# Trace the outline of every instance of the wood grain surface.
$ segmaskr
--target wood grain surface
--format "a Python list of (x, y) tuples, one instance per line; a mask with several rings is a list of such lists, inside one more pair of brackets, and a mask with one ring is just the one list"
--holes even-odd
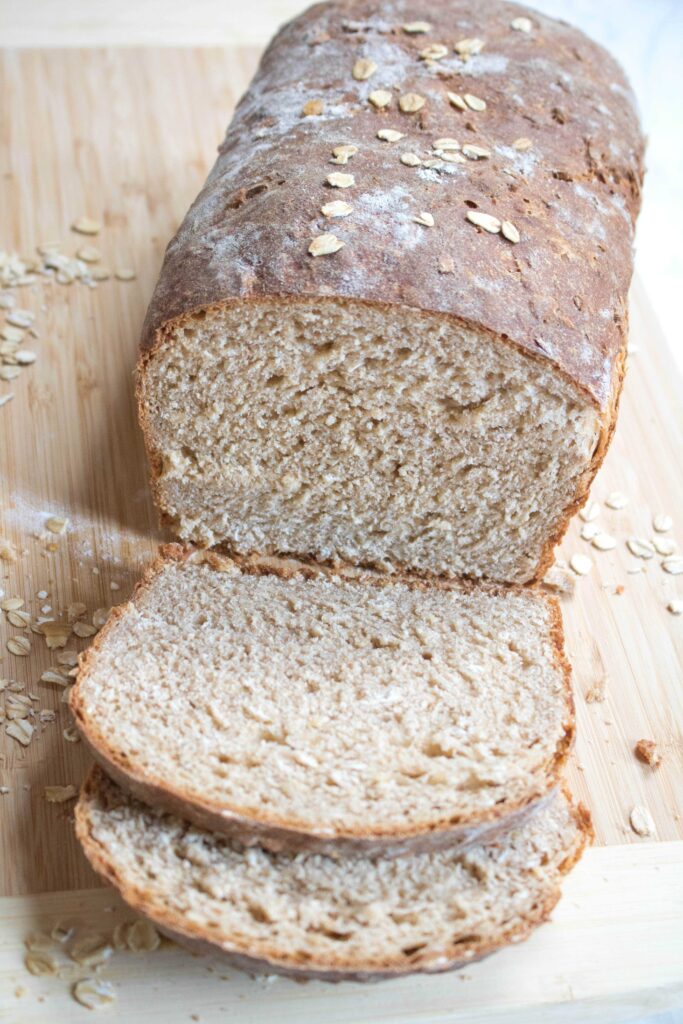
[[(34, 617), (46, 606), (61, 618), (70, 602), (83, 602), (91, 612), (124, 600), (160, 540), (133, 403), (132, 378), (139, 329), (166, 243), (204, 179), (231, 109), (255, 67), (257, 51), (243, 50), (31, 51), (5, 53), (0, 64), (0, 93), (13, 116), (0, 119), (0, 248), (31, 254), (37, 244), (56, 238), (70, 254), (85, 241), (98, 245), (108, 267), (133, 266), (135, 281), (106, 280), (95, 289), (49, 281), (15, 291), (20, 306), (35, 312), (38, 338), (30, 342), (39, 359), (11, 383), (0, 383), (0, 398), (11, 391), (15, 398), (0, 409), (0, 534), (16, 544), (17, 561), (0, 561), (0, 590), (21, 597)], [(652, 515), (666, 511), (674, 517), (672, 536), (683, 543), (683, 510), (681, 389), (646, 297), (636, 284), (632, 297), (632, 341), (639, 349), (631, 357), (616, 439), (592, 492), (598, 502), (616, 488), (630, 497), (628, 506), (618, 512), (602, 507), (600, 522), (619, 541), (614, 551), (600, 553), (579, 538), (580, 520), (573, 522), (559, 557), (580, 551), (593, 557), (593, 571), (577, 581), (575, 596), (563, 602), (568, 652), (573, 665), (579, 732), (571, 773), (572, 788), (592, 809), (599, 845), (616, 846), (632, 905), (645, 920), (649, 896), (636, 864), (677, 862), (680, 880), (680, 847), (663, 841), (683, 838), (683, 618), (667, 612), (667, 601), (683, 592), (683, 577), (664, 574), (658, 557), (638, 563), (624, 546), (627, 536), (652, 537)], [(42, 672), (57, 661), (42, 638), (10, 625), (4, 614), (0, 629), (0, 678), (24, 681), (37, 709), (54, 709), (57, 721), (39, 725), (27, 749), (0, 731), (0, 785), (10, 790), (0, 797), (0, 895), (16, 897), (99, 886), (72, 838), (71, 804), (49, 804), (44, 798), (45, 785), (79, 784), (88, 763), (80, 744), (66, 743), (61, 732), (70, 722), (58, 688), (38, 681)], [(664, 761), (656, 771), (636, 760), (632, 747), (641, 737), (656, 740)], [(656, 837), (639, 838), (628, 825), (633, 806), (647, 806), (656, 824)], [(100, 219), (104, 227), (96, 239), (83, 239), (68, 228), (83, 213)], [(6, 650), (6, 639), (19, 634), (32, 639), (30, 657), (17, 657)], [(50, 515), (69, 516), (69, 527), (61, 537), (45, 532)], [(606, 701), (587, 704), (584, 694), (605, 676)], [(4, 901), (19, 922), (35, 901)], [(595, 852), (579, 870), (590, 888)], [(89, 641), (70, 637), (67, 649), (83, 650)], [(646, 570), (635, 576), (626, 570), (637, 563)]]

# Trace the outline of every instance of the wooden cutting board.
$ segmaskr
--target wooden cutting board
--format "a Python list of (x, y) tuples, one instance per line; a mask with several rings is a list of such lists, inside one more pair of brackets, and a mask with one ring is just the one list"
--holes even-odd
[[(683, 1004), (683, 619), (668, 612), (666, 603), (683, 592), (683, 579), (662, 572), (660, 557), (638, 562), (624, 546), (628, 536), (652, 537), (652, 516), (665, 511), (675, 518), (671, 536), (683, 543), (683, 514), (681, 386), (644, 293), (636, 284), (632, 298), (632, 353), (617, 437), (592, 491), (595, 501), (618, 489), (630, 498), (624, 510), (602, 508), (599, 522), (619, 541), (614, 551), (599, 553), (579, 538), (580, 520), (572, 524), (561, 554), (589, 553), (595, 565), (563, 607), (575, 685), (579, 733), (570, 775), (572, 787), (593, 813), (598, 841), (567, 882), (565, 896), (550, 923), (525, 944), (457, 974), (370, 987), (258, 982), (170, 947), (144, 957), (118, 954), (105, 973), (117, 983), (118, 1003), (107, 1019), (142, 1020), (260, 1021), (275, 1013), (280, 1021), (444, 1021), (627, 1020), (641, 1012)], [(25, 51), (5, 53), (0, 64), (0, 92), (7, 115), (0, 124), (0, 247), (30, 255), (38, 244), (58, 239), (69, 255), (84, 243), (97, 245), (108, 268), (135, 268), (134, 281), (106, 280), (95, 289), (46, 281), (14, 291), (20, 306), (34, 312), (38, 337), (25, 342), (39, 357), (15, 381), (0, 384), (0, 396), (15, 395), (0, 411), (0, 536), (15, 543), (16, 561), (0, 561), (0, 587), (6, 596), (20, 595), (31, 615), (65, 615), (68, 605), (81, 601), (92, 612), (125, 599), (160, 541), (134, 409), (132, 382), (138, 332), (166, 243), (204, 179), (231, 109), (256, 64), (256, 50)], [(44, 786), (78, 784), (88, 764), (82, 746), (63, 739), (69, 718), (58, 687), (38, 680), (57, 659), (42, 637), (13, 626), (2, 616), (0, 677), (24, 682), (37, 711), (55, 712), (55, 722), (39, 722), (28, 748), (0, 731), (0, 829), (0, 1020), (39, 1021), (81, 1019), (88, 1013), (70, 998), (71, 975), (35, 979), (23, 969), (23, 941), (30, 930), (66, 916), (108, 932), (126, 913), (89, 870), (72, 837), (71, 804), (47, 803)], [(634, 759), (634, 743), (643, 737), (656, 740), (664, 760), (656, 771)], [(649, 809), (657, 835), (641, 838), (628, 825), (635, 805)], [(84, 213), (103, 222), (99, 236), (85, 239), (68, 229)], [(31, 639), (30, 656), (9, 654), (5, 641), (14, 635)], [(55, 535), (45, 529), (50, 516), (69, 517), (66, 533)], [(584, 694), (605, 678), (606, 700), (587, 704)], [(70, 637), (67, 650), (82, 651), (89, 640)]]

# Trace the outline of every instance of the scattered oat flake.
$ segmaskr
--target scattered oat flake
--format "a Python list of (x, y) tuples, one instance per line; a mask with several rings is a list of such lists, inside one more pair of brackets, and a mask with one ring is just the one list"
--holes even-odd
[(130, 922), (119, 922), (115, 927), (112, 934), (112, 944), (115, 950), (121, 952), (128, 950), (127, 936), (128, 930), (130, 926)]
[(112, 954), (112, 948), (101, 935), (93, 933), (86, 933), (73, 941), (68, 951), (72, 960), (84, 966), (96, 966), (105, 962)]
[(4, 365), (0, 367), (0, 379), (6, 382), (10, 382), (16, 379), (21, 374), (21, 369), (19, 366), (11, 365)]
[(492, 215), (481, 212), (477, 210), (469, 210), (466, 216), (467, 220), (476, 226), (481, 228), (490, 233), (499, 233), (501, 229), (501, 223), (499, 219)]
[(607, 497), (604, 502), (607, 507), (614, 510), (620, 510), (626, 507), (629, 503), (629, 499), (626, 495), (619, 491), (612, 491)]
[(674, 556), (663, 559), (662, 566), (664, 571), (672, 575), (678, 575), (683, 573), (683, 556)]
[(514, 224), (507, 220), (501, 222), (501, 233), (507, 240), (513, 244), (517, 244), (520, 240), (520, 233)]
[(90, 271), (90, 275), (93, 280), (98, 282), (107, 280), (111, 277), (111, 272), (106, 266), (96, 266)]
[(101, 223), (98, 221), (87, 216), (82, 216), (75, 221), (71, 226), (72, 230), (80, 234), (95, 235), (99, 233), (101, 229)]
[(608, 551), (616, 548), (617, 542), (615, 538), (606, 533), (599, 532), (592, 538), (592, 546), (600, 551)]
[(662, 757), (655, 742), (649, 739), (639, 739), (634, 748), (635, 754), (638, 759), (656, 769), (662, 762)]
[(82, 1005), (89, 1009), (99, 1009), (112, 1004), (116, 999), (116, 991), (110, 982), (94, 978), (85, 978), (75, 983), (73, 990), (74, 998)]
[(57, 962), (55, 958), (49, 951), (43, 950), (35, 950), (27, 953), (24, 962), (25, 967), (31, 974), (36, 976), (53, 975), (57, 973)]
[(455, 263), (452, 257), (448, 255), (442, 255), (439, 259), (438, 267), (439, 273), (446, 274), (451, 274), (455, 272)]
[(416, 21), (407, 23), (402, 26), (404, 32), (408, 34), (425, 34), (431, 31), (432, 25), (425, 21)]
[(525, 17), (516, 17), (510, 22), (510, 26), (513, 30), (525, 33), (530, 33), (533, 28), (533, 24), (529, 18)]
[(377, 132), (377, 136), (380, 140), (392, 143), (399, 141), (406, 136), (405, 134), (399, 131), (392, 129), (381, 129)]
[(435, 223), (434, 218), (430, 213), (425, 211), (421, 211), (419, 215), (414, 217), (413, 220), (414, 222), (427, 227), (433, 227)]
[(150, 921), (139, 919), (132, 924), (129, 929), (127, 935), (127, 945), (130, 950), (135, 953), (155, 951), (159, 946), (161, 941), (159, 934)]
[(65, 650), (59, 652), (56, 657), (57, 663), (62, 666), (72, 667), (76, 667), (78, 663), (78, 655), (77, 651)]
[(484, 147), (472, 144), (466, 144), (462, 146), (462, 153), (468, 158), (473, 160), (488, 159), (491, 154), (490, 150)]
[(674, 554), (678, 544), (671, 538), (659, 536), (652, 537), (652, 543), (657, 553), (662, 556), (670, 556)]
[(655, 551), (654, 547), (649, 541), (640, 538), (632, 537), (627, 540), (627, 546), (630, 552), (636, 557), (643, 559), (650, 559), (654, 557)]
[(11, 737), (15, 739), (24, 746), (28, 746), (32, 738), (34, 727), (25, 719), (18, 719), (10, 722), (5, 731)]
[(24, 600), (16, 595), (11, 597), (5, 598), (0, 602), (0, 609), (7, 611), (13, 611), (22, 608), (24, 604)]
[(655, 825), (651, 815), (647, 808), (637, 805), (632, 809), (629, 819), (632, 830), (641, 837), (654, 837), (656, 833)]
[(307, 252), (314, 257), (318, 257), (335, 253), (344, 247), (345, 243), (332, 233), (324, 233), (312, 239)]
[(84, 616), (87, 610), (87, 608), (85, 604), (81, 602), (73, 602), (67, 606), (67, 619), (69, 623), (73, 623)]
[(375, 90), (368, 95), (368, 100), (372, 105), (378, 109), (383, 109), (389, 106), (392, 99), (392, 95), (388, 90)]
[(0, 408), (5, 405), (9, 402), (14, 398), (14, 394), (10, 392), (0, 397)]
[(437, 61), (442, 59), (448, 55), (449, 51), (447, 46), (437, 43), (433, 43), (421, 51), (419, 55), (421, 59), (428, 61)]
[(606, 676), (602, 676), (595, 682), (593, 686), (588, 689), (585, 694), (585, 699), (587, 703), (602, 703), (606, 699), (607, 681)]
[(0, 560), (8, 561), (12, 562), (16, 560), (17, 556), (17, 552), (15, 546), (11, 540), (0, 536)]
[(87, 263), (97, 263), (101, 258), (101, 253), (95, 246), (85, 245), (79, 248), (76, 254), (77, 258)]
[(52, 684), (60, 686), (64, 686), (68, 685), (68, 678), (52, 669), (46, 669), (42, 674), (40, 678), (40, 682)]
[(340, 200), (336, 200), (326, 204), (321, 207), (321, 213), (326, 217), (332, 219), (345, 217), (351, 214), (354, 208), (348, 203)]
[(346, 164), (351, 157), (358, 153), (358, 147), (351, 144), (345, 144), (334, 147), (333, 151), (334, 162), (340, 164)]
[(111, 608), (95, 608), (92, 614), (92, 624), (96, 629), (100, 630), (110, 615)]
[(673, 521), (672, 517), (666, 514), (659, 514), (653, 517), (653, 527), (656, 532), (664, 533), (670, 531), (673, 525)]
[(77, 621), (73, 625), (73, 633), (80, 638), (87, 638), (95, 635), (97, 631), (96, 627), (85, 622)]
[(444, 151), (456, 151), (461, 148), (458, 140), (451, 137), (443, 137), (435, 140), (433, 144), (433, 149)]
[(414, 93), (406, 93), (399, 98), (399, 107), (402, 112), (407, 113), (413, 113), (417, 112), (423, 108), (426, 102), (425, 98), (418, 94)]
[(465, 111), (469, 109), (467, 104), (461, 95), (454, 92), (448, 91), (446, 95), (451, 105), (458, 109)]
[(464, 38), (455, 43), (454, 49), (457, 54), (461, 56), (467, 56), (476, 55), (481, 52), (485, 44), (484, 41), (476, 37), (472, 38)]
[(521, 152), (528, 151), (532, 146), (532, 140), (527, 137), (520, 137), (514, 141), (512, 145), (514, 149)]
[(6, 645), (9, 652), (16, 656), (23, 657), (28, 656), (31, 651), (31, 643), (28, 638), (21, 636), (13, 637), (7, 640)]
[(402, 154), (400, 158), (401, 163), (407, 166), (414, 167), (421, 166), (422, 162), (421, 158), (416, 154), (411, 152), (407, 152)]
[(63, 737), (65, 741), (75, 743), (80, 741), (80, 735), (77, 730), (74, 726), (68, 726), (63, 731)]
[(302, 109), (302, 116), (306, 117), (311, 116), (319, 116), (323, 114), (324, 110), (324, 104), (322, 99), (315, 98), (310, 100), (305, 103)]
[(18, 328), (27, 329), (33, 325), (35, 318), (35, 314), (28, 310), (20, 309), (15, 308), (6, 315), (6, 324), (14, 326)]
[(355, 63), (352, 70), (352, 75), (355, 80), (360, 81), (367, 81), (377, 70), (377, 64), (370, 59), (364, 58), (359, 58)]
[(13, 626), (24, 629), (30, 626), (31, 622), (31, 617), (29, 613), (25, 611), (16, 611), (12, 610), (12, 611), (7, 612), (7, 619)]
[(597, 518), (600, 514), (600, 507), (597, 502), (593, 502), (579, 510), (579, 517), (585, 522), (591, 522)]
[(679, 598), (674, 598), (669, 602), (667, 606), (667, 610), (672, 614), (676, 616), (683, 614), (683, 599)]
[(48, 803), (62, 803), (71, 800), (77, 796), (77, 790), (74, 785), (70, 784), (66, 786), (46, 786), (43, 792)]
[(117, 280), (124, 282), (133, 281), (136, 277), (136, 272), (132, 268), (126, 267), (115, 268), (114, 275)]
[(574, 554), (570, 560), (570, 566), (573, 572), (580, 576), (584, 576), (591, 572), (593, 564), (592, 560), (587, 556), (580, 554)]
[(465, 93), (463, 98), (468, 108), (471, 110), (479, 112), (486, 110), (487, 106), (486, 102), (482, 99), (470, 93)]
[(334, 172), (327, 176), (326, 180), (329, 185), (334, 188), (346, 189), (355, 185), (355, 179), (353, 175), (340, 172)]
[(46, 521), (46, 527), (52, 534), (62, 534), (66, 529), (69, 521), (68, 518), (53, 516)]
[(591, 541), (600, 533), (602, 532), (598, 523), (594, 522), (587, 522), (582, 527), (580, 533), (581, 539)]

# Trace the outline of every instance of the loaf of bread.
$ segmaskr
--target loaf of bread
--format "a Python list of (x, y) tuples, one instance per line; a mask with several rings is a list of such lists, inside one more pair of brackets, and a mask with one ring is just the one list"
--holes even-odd
[(422, 23), (413, 0), (335, 0), (311, 8), (277, 35), (239, 106), (206, 184), (170, 245), (145, 324), (138, 383), (141, 420), (152, 465), (154, 493), (165, 519), (181, 538), (238, 552), (285, 553), (431, 575), (467, 575), (520, 583), (541, 577), (573, 511), (583, 502), (613, 430), (623, 372), (634, 223), (639, 207), (643, 143), (630, 90), (619, 67), (605, 51), (568, 25), (498, 0), (430, 0)]
[(224, 953), (235, 965), (249, 970), (334, 980), (396, 977), (407, 973), (444, 971), (479, 958), (506, 943), (520, 941), (547, 918), (558, 898), (561, 878), (580, 855), (591, 829), (585, 812), (571, 807), (559, 793), (532, 817), (506, 835), (461, 851), (451, 850), (410, 855), (391, 860), (353, 855), (334, 859), (314, 854), (277, 854), (255, 847), (248, 849), (135, 801), (95, 769), (87, 780), (76, 811), (76, 832), (93, 867), (117, 888), (133, 909), (150, 917), (161, 931), (196, 949)]
[(175, 544), (149, 572), (129, 604), (117, 610), (83, 661), (70, 703), (83, 737), (108, 773), (138, 797), (212, 829), (277, 848), (399, 852), (463, 843), (530, 809), (557, 784), (573, 738), (574, 718), (568, 667), (563, 654), (561, 620), (554, 600), (530, 589), (504, 590), (483, 584), (401, 582), (381, 574), (344, 575), (295, 563), (262, 559), (241, 563), (211, 553), (187, 552)]

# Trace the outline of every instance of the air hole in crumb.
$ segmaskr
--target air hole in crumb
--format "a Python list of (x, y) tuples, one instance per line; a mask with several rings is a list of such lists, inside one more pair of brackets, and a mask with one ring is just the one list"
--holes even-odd
[(402, 948), (402, 953), (407, 957), (413, 957), (420, 952), (425, 949), (427, 945), (426, 943), (416, 945)]
[(465, 205), (472, 209), (476, 209), (478, 208), (478, 204), (474, 201), (470, 200), (465, 200)]

